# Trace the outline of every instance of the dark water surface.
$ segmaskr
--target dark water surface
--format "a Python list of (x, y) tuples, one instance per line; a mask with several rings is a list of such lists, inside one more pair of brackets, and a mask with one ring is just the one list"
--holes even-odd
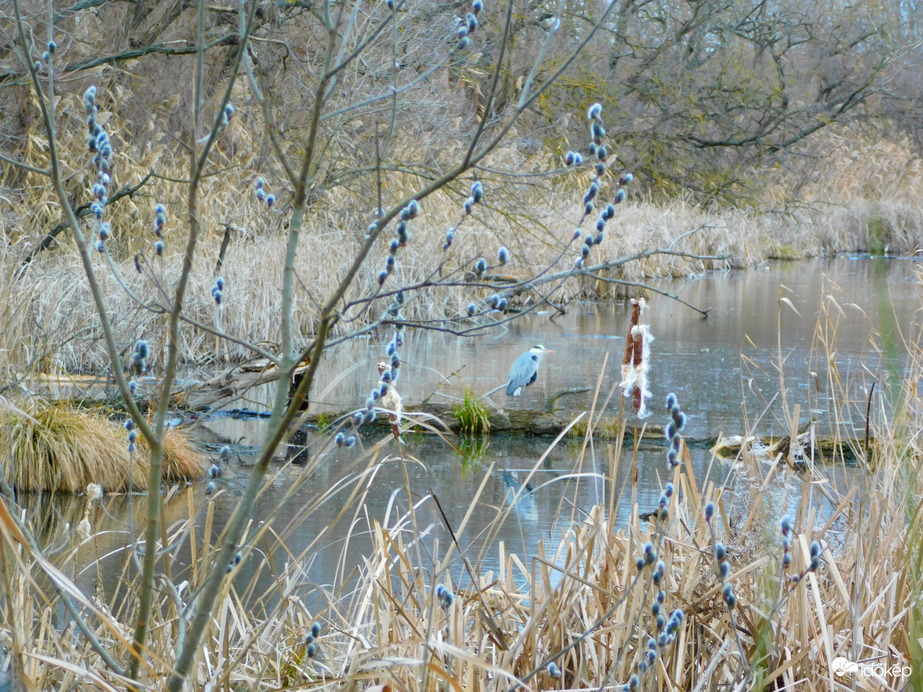
[[(914, 261), (840, 257), (824, 261), (778, 263), (744, 273), (726, 273), (655, 284), (710, 312), (707, 319), (681, 304), (654, 293), (642, 318), (655, 334), (650, 377), (652, 423), (664, 423), (663, 402), (668, 392), (675, 392), (690, 420), (686, 433), (691, 438), (743, 433), (750, 426), (762, 435), (788, 432), (782, 409), (801, 405), (801, 422), (813, 416), (822, 432), (834, 405), (860, 429), (871, 382), (887, 397), (886, 381), (904, 368), (905, 345), (919, 338), (922, 264)], [(499, 542), (527, 565), (543, 540), (546, 548), (592, 505), (611, 502), (622, 526), (634, 510), (653, 510), (669, 477), (663, 448), (651, 442), (617, 452), (606, 439), (591, 440), (582, 454), (584, 439), (568, 437), (552, 448), (552, 439), (499, 435), (479, 442), (408, 433), (403, 451), (391, 439), (372, 457), (363, 454), (385, 436), (380, 432), (353, 449), (336, 449), (304, 479), (302, 467), (278, 465), (274, 480), (262, 494), (255, 521), (278, 509), (293, 484), (303, 483), (274, 523), (293, 557), (307, 549), (301, 588), (337, 583), (368, 554), (374, 522), (408, 531), (406, 482), (416, 509), (417, 527), (427, 535), (419, 545), (424, 561), (433, 563), (451, 539), (428, 493), (435, 492), (456, 530), (476, 504), (459, 539), (477, 569), (498, 569)], [(505, 382), (511, 362), (536, 342), (556, 351), (544, 360), (537, 383), (525, 391), (524, 407), (541, 409), (554, 394), (569, 388), (594, 386), (603, 372), (599, 409), (617, 383), (630, 310), (627, 305), (568, 305), (565, 316), (549, 312), (525, 317), (507, 328), (476, 338), (458, 338), (435, 332), (407, 334), (399, 389), (406, 401), (461, 399), (466, 386), (483, 393)], [(334, 411), (360, 406), (377, 380), (377, 364), (388, 338), (348, 343), (329, 356), (315, 398)], [(247, 481), (248, 449), (263, 440), (265, 420), (218, 417), (203, 423), (212, 451), (225, 442), (236, 446), (218, 484), (212, 526), (221, 529)], [(144, 498), (105, 498), (95, 517), (96, 536), (80, 548), (89, 559), (105, 555), (100, 571), (115, 574), (125, 557), (131, 507), (140, 519)], [(697, 482), (725, 483), (733, 466), (714, 459), (705, 447), (689, 450)], [(79, 522), (82, 500), (58, 504), (45, 540), (61, 540), (62, 526)], [(802, 491), (797, 487), (776, 488), (779, 514), (796, 507)], [(182, 493), (167, 503), (167, 519), (178, 522), (187, 517), (189, 501)], [(570, 418), (590, 407), (589, 395), (561, 398)], [(858, 471), (841, 468), (826, 471), (832, 484), (845, 489)], [(204, 526), (204, 486), (193, 488), (198, 526)], [(830, 361), (836, 365), (839, 405), (830, 403)], [(95, 565), (76, 575), (86, 584), (99, 578)], [(606, 411), (615, 415), (624, 402), (617, 389)], [(244, 404), (256, 410), (267, 403), (259, 392)], [(363, 506), (346, 501), (356, 487), (365, 495)], [(311, 458), (320, 446), (308, 432), (307, 453)], [(489, 531), (499, 514), (505, 517), (500, 534)], [(242, 577), (259, 567), (258, 551)], [(502, 391), (492, 396), (500, 405), (510, 405)], [(812, 493), (812, 499), (823, 512), (826, 502)], [(463, 569), (457, 561), (451, 569), (459, 578)], [(281, 567), (286, 558), (280, 551), (274, 558)]]

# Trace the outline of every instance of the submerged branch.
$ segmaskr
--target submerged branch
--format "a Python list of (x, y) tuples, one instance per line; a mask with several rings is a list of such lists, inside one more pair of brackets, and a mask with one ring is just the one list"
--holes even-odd
[(704, 317), (708, 317), (711, 308), (702, 309), (684, 300), (677, 295), (642, 282), (638, 282), (601, 276), (592, 272), (588, 271), (583, 273), (594, 279), (608, 283), (629, 286), (646, 290), (662, 295), (678, 302), (701, 314)]

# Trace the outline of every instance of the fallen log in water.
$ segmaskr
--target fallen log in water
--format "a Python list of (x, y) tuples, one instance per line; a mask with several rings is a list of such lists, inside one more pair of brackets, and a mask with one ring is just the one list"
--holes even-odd
[[(798, 433), (794, 445), (789, 434), (781, 437), (769, 436), (729, 436), (719, 438), (710, 451), (722, 459), (737, 459), (745, 450), (758, 459), (772, 461), (779, 457), (785, 460), (796, 470), (803, 470), (810, 459), (817, 463), (826, 463), (843, 460), (854, 462), (868, 458), (868, 451), (865, 447), (866, 441), (855, 438), (833, 437), (820, 437), (808, 429)], [(871, 448), (876, 443), (873, 437), (866, 442)]]
[[(227, 407), (254, 388), (279, 381), (279, 370), (266, 360), (240, 365), (208, 380), (188, 379), (178, 379), (175, 384), (172, 399), (173, 407), (187, 411), (217, 411)], [(46, 398), (57, 401), (83, 400), (102, 401), (117, 405), (120, 398), (113, 379), (105, 376), (95, 375), (74, 375), (67, 373), (39, 374), (29, 380), (29, 386), (35, 388)], [(141, 377), (136, 380), (138, 384), (136, 399), (142, 407), (158, 392), (158, 379), (153, 377)], [(295, 382), (304, 372), (308, 366), (304, 364), (295, 370)]]
[[(531, 409), (505, 408), (487, 401), (482, 401), (488, 425), (485, 432), (494, 433), (518, 433), (534, 435), (557, 435), (565, 429), (580, 412), (559, 410), (553, 411)], [(417, 427), (417, 422), (456, 433), (466, 433), (459, 419), (459, 404), (429, 401), (405, 406), (401, 428), (405, 431)], [(336, 425), (350, 416), (355, 410), (309, 412), (301, 417), (303, 424), (321, 427)], [(620, 422), (616, 416), (604, 415), (594, 422), (593, 431), (596, 436), (614, 439), (620, 436), (624, 420)], [(645, 425), (630, 419), (624, 435), (629, 438), (637, 436), (650, 440), (663, 440), (663, 425)], [(588, 429), (584, 418), (571, 428), (570, 435), (583, 436)], [(374, 425), (383, 429), (390, 426), (387, 413), (381, 410)]]
[[(750, 452), (761, 458), (773, 459), (780, 454), (795, 468), (803, 468), (805, 456), (823, 464), (833, 459), (855, 460), (865, 456), (865, 441), (855, 438), (818, 437), (811, 429), (816, 422), (810, 421), (802, 425), (793, 449), (790, 436), (772, 437), (741, 436), (685, 438), (686, 443), (695, 447), (709, 446), (715, 455), (722, 458), (737, 458), (746, 442)], [(587, 388), (559, 390), (544, 399), (546, 409), (522, 408), (518, 399), (506, 408), (487, 396), (477, 400), (485, 418), (484, 432), (541, 435), (558, 435), (584, 409), (573, 398), (590, 392)], [(182, 380), (173, 396), (173, 406), (183, 411), (210, 412), (226, 410), (250, 389), (277, 381), (279, 371), (266, 360), (240, 366), (210, 380)], [(33, 381), (49, 398), (61, 400), (91, 399), (113, 401), (114, 384), (103, 376), (39, 375)], [(459, 416), (464, 401), (440, 402), (426, 400), (404, 406), (402, 427), (405, 431), (415, 427), (415, 422), (428, 422), (432, 427), (458, 433), (466, 432)], [(594, 437), (608, 439), (625, 439), (664, 440), (664, 425), (621, 416), (616, 411), (597, 413), (592, 425)], [(316, 410), (311, 404), (301, 418), (301, 423), (324, 428), (346, 418), (355, 410)], [(156, 379), (141, 378), (140, 398), (149, 397), (156, 392)], [(585, 416), (572, 427), (569, 434), (578, 437), (586, 434), (589, 423)], [(374, 425), (385, 429), (391, 425), (387, 413), (381, 410)], [(304, 364), (296, 370), (293, 385), (308, 367)], [(562, 404), (563, 400), (571, 403), (566, 409)]]
[[(266, 360), (240, 366), (209, 380), (180, 380), (172, 398), (172, 405), (179, 410), (193, 412), (216, 412), (230, 408), (251, 389), (279, 380), (279, 370)], [(562, 389), (546, 397), (546, 409), (520, 408), (521, 403), (517, 398), (506, 408), (487, 397), (477, 400), (485, 412), (487, 424), (485, 432), (515, 432), (537, 435), (557, 435), (583, 410), (573, 398), (590, 392), (589, 388)], [(61, 374), (37, 376), (33, 382), (50, 399), (107, 401), (111, 405), (118, 405), (118, 398), (112, 381), (104, 377)], [(428, 416), (439, 420), (444, 428), (454, 432), (463, 432), (458, 413), (463, 402), (436, 402), (428, 399), (421, 402), (405, 404), (403, 428), (407, 429), (415, 419), (422, 421)], [(317, 409), (311, 404), (302, 418), (303, 424), (324, 426), (352, 414), (352, 410)], [(614, 413), (598, 415), (593, 425), (594, 435), (615, 439), (620, 436), (625, 421)], [(663, 439), (663, 426), (639, 421), (631, 416), (625, 435), (630, 438), (637, 435), (647, 439)], [(156, 393), (156, 379), (141, 377), (138, 397), (140, 405)], [(588, 424), (581, 420), (572, 430), (573, 435), (584, 435)], [(309, 366), (303, 364), (295, 371), (292, 386), (297, 386), (298, 380)], [(376, 423), (383, 427), (389, 425), (388, 414), (381, 412)], [(566, 401), (572, 402), (566, 409), (561, 403)]]

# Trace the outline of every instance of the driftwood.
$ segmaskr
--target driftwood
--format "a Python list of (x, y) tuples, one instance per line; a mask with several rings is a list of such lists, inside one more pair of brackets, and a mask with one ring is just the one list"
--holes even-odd
[(803, 470), (807, 467), (808, 459), (813, 458), (814, 462), (820, 464), (843, 460), (853, 461), (858, 459), (856, 452), (865, 448), (866, 444), (874, 445), (874, 439), (864, 440), (857, 438), (811, 436), (811, 422), (800, 430), (793, 445), (790, 434), (781, 437), (767, 436), (742, 436), (738, 435), (720, 438), (710, 450), (717, 456), (726, 459), (737, 459), (745, 446), (752, 455), (759, 459), (772, 461), (781, 456), (794, 470)]
[[(177, 380), (172, 398), (172, 405), (179, 410), (202, 412), (217, 411), (230, 406), (252, 388), (274, 382), (279, 379), (279, 370), (266, 361), (239, 366), (223, 374), (208, 380), (181, 379)], [(54, 374), (40, 374), (30, 378), (25, 383), (30, 390), (36, 390), (49, 399), (62, 401), (73, 400), (105, 401), (118, 406), (119, 397), (111, 377), (92, 375), (73, 375), (66, 373)], [(139, 377), (136, 399), (143, 408), (149, 398), (157, 392), (159, 381), (153, 377)], [(296, 379), (308, 368), (306, 364), (295, 370)]]
[[(816, 463), (856, 459), (856, 453), (876, 444), (874, 439), (812, 436), (813, 420), (800, 427), (794, 446), (790, 436), (743, 436), (684, 438), (687, 445), (697, 447), (708, 446), (717, 457), (736, 460), (745, 445), (758, 458), (771, 461), (780, 455), (794, 469), (803, 471), (812, 455)], [(242, 365), (218, 377), (206, 381), (180, 380), (172, 404), (180, 411), (208, 413), (223, 411), (245, 416), (263, 414), (232, 408), (248, 389), (278, 381), (279, 371), (266, 361)], [(560, 403), (590, 390), (578, 388), (562, 390), (546, 397), (544, 410), (519, 408), (519, 400), (506, 408), (486, 396), (478, 402), (485, 408), (490, 433), (519, 433), (537, 435), (558, 435), (583, 408), (577, 401), (565, 409)], [(48, 399), (105, 401), (110, 405), (118, 405), (118, 400), (113, 398), (113, 383), (109, 377), (62, 375), (38, 375), (27, 381), (28, 389), (38, 391)], [(604, 412), (593, 422), (593, 433), (597, 438), (634, 440), (636, 436), (645, 441), (664, 441), (664, 426)], [(404, 432), (415, 427), (415, 421), (428, 423), (433, 428), (461, 432), (456, 412), (461, 402), (424, 402), (405, 404), (401, 426)], [(309, 407), (302, 417), (302, 424), (321, 427), (334, 424), (352, 414), (353, 410), (313, 410)], [(156, 378), (141, 378), (139, 394), (142, 403), (156, 391)], [(384, 430), (391, 426), (388, 413), (381, 411), (375, 424)], [(585, 418), (573, 427), (570, 434), (579, 437), (586, 433), (587, 423)], [(293, 387), (306, 369), (305, 365), (296, 370)]]
[[(262, 415), (256, 412), (234, 408), (249, 389), (278, 381), (280, 371), (267, 361), (258, 361), (236, 367), (210, 380), (179, 380), (171, 404), (177, 411), (203, 413), (231, 412), (237, 415)], [(573, 398), (591, 392), (589, 388), (573, 388), (556, 391), (543, 399), (543, 409), (521, 408), (522, 402), (499, 395), (500, 403), (487, 396), (479, 400), (485, 411), (491, 433), (515, 432), (536, 435), (557, 435), (586, 407)], [(57, 375), (38, 375), (29, 381), (29, 388), (38, 390), (49, 399), (105, 401), (108, 405), (118, 407), (119, 401), (111, 379), (106, 377), (61, 374)], [(600, 438), (616, 439), (624, 434), (625, 439), (663, 440), (663, 425), (639, 420), (632, 417), (622, 418), (615, 411), (599, 414), (593, 424), (593, 434)], [(414, 427), (414, 421), (429, 421), (434, 428), (460, 432), (460, 425), (456, 412), (461, 402), (438, 402), (430, 399), (419, 402), (404, 402), (402, 430)], [(303, 424), (321, 426), (332, 424), (352, 414), (357, 409), (343, 410), (318, 409), (309, 403), (301, 419)], [(138, 399), (143, 408), (146, 401), (157, 392), (157, 378), (139, 378)], [(571, 434), (578, 436), (586, 434), (587, 424), (585, 417), (572, 429)], [(701, 439), (686, 439), (687, 443), (698, 446), (715, 444), (716, 437)], [(388, 413), (380, 411), (376, 424), (384, 428), (390, 425)], [(303, 365), (295, 371), (291, 387), (297, 387), (299, 377), (306, 371), (308, 365)]]
[[(489, 433), (518, 433), (541, 436), (557, 435), (569, 425), (580, 411), (575, 409), (549, 411), (535, 409), (505, 408), (486, 400), (482, 400), (489, 423)], [(415, 427), (417, 421), (439, 429), (446, 429), (455, 433), (463, 432), (456, 414), (458, 404), (429, 401), (405, 406), (401, 427), (404, 432)], [(619, 422), (616, 415), (603, 415), (594, 425), (594, 435), (611, 439), (619, 438), (621, 432), (620, 427), (627, 425), (624, 435), (626, 439), (633, 439), (635, 435), (644, 440), (663, 440), (663, 425), (642, 425), (633, 420)], [(302, 416), (303, 424), (321, 427), (335, 424), (352, 414), (353, 410), (309, 412)], [(390, 426), (388, 415), (382, 410), (374, 425), (383, 429)], [(586, 433), (586, 423), (581, 421), (571, 429), (570, 435), (580, 436)], [(704, 440), (689, 440), (695, 444), (714, 444), (715, 438)]]
[[(273, 365), (265, 361), (240, 367), (207, 381), (192, 384), (177, 391), (173, 397), (173, 406), (188, 411), (215, 411), (223, 409), (242, 397), (250, 389), (278, 381), (280, 374), (278, 369)], [(298, 378), (309, 368), (306, 363), (295, 370), (293, 385), (297, 386)]]

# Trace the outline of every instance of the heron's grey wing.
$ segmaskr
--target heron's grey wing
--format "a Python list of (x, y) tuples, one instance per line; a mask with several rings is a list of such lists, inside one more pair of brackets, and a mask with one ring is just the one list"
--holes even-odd
[(526, 352), (518, 357), (514, 362), (511, 368), (506, 392), (508, 396), (515, 396), (518, 389), (520, 389), (530, 382), (530, 377), (534, 377), (532, 370), (535, 366), (533, 362), (533, 354)]

